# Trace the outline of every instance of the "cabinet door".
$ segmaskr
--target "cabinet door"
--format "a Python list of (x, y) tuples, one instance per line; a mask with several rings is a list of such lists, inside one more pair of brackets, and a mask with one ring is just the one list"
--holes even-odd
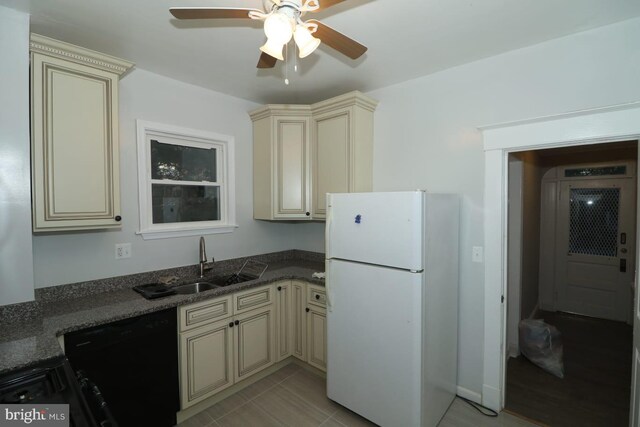
[(304, 282), (292, 281), (291, 286), (292, 308), (292, 329), (293, 337), (292, 354), (299, 359), (306, 362), (306, 357), (307, 353), (306, 348), (306, 339), (307, 335), (306, 326), (306, 321), (307, 317), (305, 312), (306, 304), (306, 285)]
[(275, 284), (276, 293), (276, 317), (276, 361), (280, 361), (292, 355), (293, 353), (293, 315), (292, 292), (291, 281), (283, 281)]
[(245, 313), (241, 315), (235, 316), (234, 337), (235, 342), (234, 346), (235, 362), (235, 380), (239, 381), (272, 365), (275, 360), (275, 330), (274, 307), (271, 305)]
[(312, 305), (307, 306), (308, 311), (307, 320), (308, 363), (313, 366), (323, 371), (326, 371), (326, 362), (327, 358), (326, 343), (326, 310)]
[(277, 186), (274, 218), (304, 218), (310, 216), (309, 203), (309, 154), (308, 150), (309, 136), (308, 118), (292, 117), (276, 117), (275, 131), (276, 171), (276, 178)]
[(232, 334), (233, 330), (229, 325), (231, 318), (223, 320), (180, 334), (180, 386), (181, 410), (197, 403), (234, 384), (232, 350)]
[(350, 191), (351, 149), (351, 134), (350, 130), (351, 114), (351, 108), (343, 108), (319, 115), (314, 116), (313, 123), (314, 142), (313, 147), (313, 214), (314, 218), (324, 218), (326, 214), (326, 193), (344, 193)]
[(33, 222), (34, 231), (72, 230), (120, 227), (118, 131), (117, 89), (118, 79), (116, 74), (36, 53), (32, 53), (32, 79), (31, 83)]

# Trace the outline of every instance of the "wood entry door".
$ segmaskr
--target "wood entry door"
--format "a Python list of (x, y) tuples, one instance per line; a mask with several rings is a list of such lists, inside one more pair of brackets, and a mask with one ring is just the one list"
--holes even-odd
[(557, 310), (601, 318), (629, 322), (632, 303), (631, 289), (635, 268), (635, 183), (633, 179), (610, 179), (563, 181), (560, 188), (557, 223), (556, 274), (556, 306)]

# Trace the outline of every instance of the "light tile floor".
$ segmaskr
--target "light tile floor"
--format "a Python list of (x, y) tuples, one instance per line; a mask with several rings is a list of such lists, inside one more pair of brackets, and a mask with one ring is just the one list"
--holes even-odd
[[(290, 364), (207, 409), (182, 423), (177, 427), (224, 427), (228, 426), (255, 427), (288, 426), (295, 427), (316, 426), (329, 427), (345, 427), (374, 426), (376, 425), (330, 400), (326, 396), (325, 379), (295, 364)], [(456, 399), (439, 425), (445, 427), (527, 427), (536, 425), (502, 412), (496, 419), (483, 416), (460, 399)]]

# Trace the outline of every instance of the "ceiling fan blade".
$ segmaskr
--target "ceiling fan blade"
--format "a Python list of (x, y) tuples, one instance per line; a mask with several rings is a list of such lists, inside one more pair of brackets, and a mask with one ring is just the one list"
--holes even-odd
[(346, 0), (318, 0), (319, 4), (319, 8), (315, 12), (320, 11), (328, 8), (334, 5), (341, 3)]
[(272, 68), (274, 67), (277, 61), (277, 59), (263, 52), (260, 57), (257, 66), (257, 68), (261, 68), (265, 69)]
[(317, 24), (317, 30), (313, 35), (322, 41), (321, 42), (347, 56), (352, 59), (356, 59), (363, 55), (367, 51), (367, 47), (350, 38), (317, 20), (308, 20), (307, 23)]
[(254, 11), (261, 13), (263, 13), (261, 10), (249, 8), (221, 8), (199, 7), (175, 7), (170, 8), (170, 12), (176, 19), (250, 19), (249, 12)]

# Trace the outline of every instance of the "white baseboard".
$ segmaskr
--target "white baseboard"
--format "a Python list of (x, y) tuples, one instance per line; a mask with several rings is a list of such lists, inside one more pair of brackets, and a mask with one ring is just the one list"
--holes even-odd
[(470, 390), (460, 386), (457, 386), (457, 395), (466, 399), (470, 400), (479, 404), (481, 404), (482, 400), (482, 398), (481, 394)]
[(519, 346), (517, 343), (510, 343), (508, 347), (508, 356), (514, 358), (519, 356), (520, 355)]
[(484, 384), (482, 394), (482, 400), (481, 404), (486, 407), (498, 412), (502, 409), (501, 406), (501, 399), (500, 390), (494, 387)]

